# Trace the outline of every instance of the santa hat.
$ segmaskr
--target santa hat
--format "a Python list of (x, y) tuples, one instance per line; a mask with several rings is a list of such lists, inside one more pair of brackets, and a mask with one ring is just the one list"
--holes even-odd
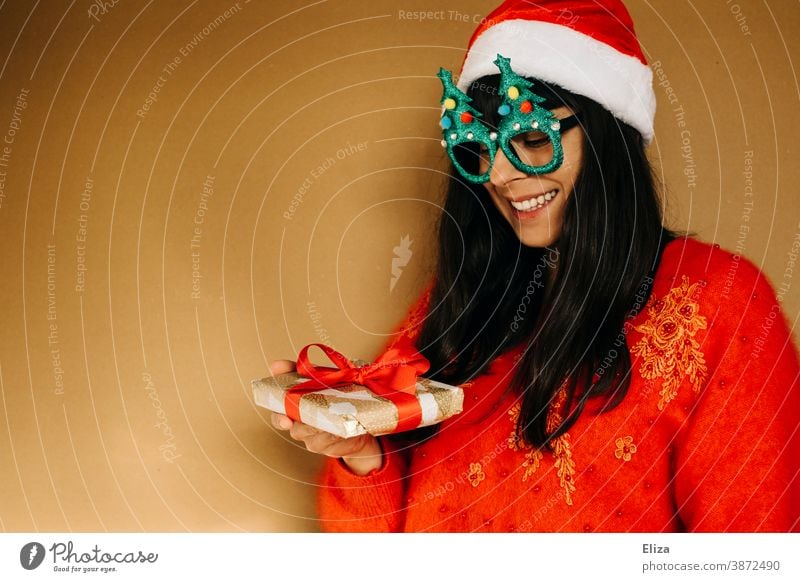
[(465, 92), (473, 82), (481, 77), (499, 73), (493, 62), (498, 54), (510, 58), (513, 70), (523, 76), (539, 79), (592, 99), (603, 106), (619, 119), (636, 128), (648, 144), (652, 139), (656, 101), (652, 83), (652, 72), (647, 64), (635, 33), (632, 19), (620, 0), (506, 0), (483, 20), (471, 37), (458, 80), (458, 88)]

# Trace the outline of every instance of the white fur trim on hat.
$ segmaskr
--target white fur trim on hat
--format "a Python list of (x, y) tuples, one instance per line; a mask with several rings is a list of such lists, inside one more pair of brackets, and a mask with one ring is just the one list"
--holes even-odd
[(607, 44), (568, 27), (552, 23), (517, 19), (500, 22), (479, 35), (469, 50), (457, 83), (458, 88), (465, 92), (471, 83), (481, 77), (500, 73), (493, 62), (498, 54), (511, 59), (511, 67), (518, 74), (556, 84), (570, 91), (590, 98), (602, 105), (618, 118), (639, 130), (647, 144), (652, 141), (656, 99), (652, 84), (653, 75), (651, 69), (634, 56), (623, 54)]

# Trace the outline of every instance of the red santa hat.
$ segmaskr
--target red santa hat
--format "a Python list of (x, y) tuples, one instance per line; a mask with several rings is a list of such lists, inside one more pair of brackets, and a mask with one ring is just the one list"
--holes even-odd
[(458, 88), (465, 92), (472, 82), (484, 76), (499, 73), (493, 62), (498, 54), (511, 59), (512, 69), (518, 74), (552, 83), (596, 101), (618, 118), (637, 129), (648, 144), (652, 140), (656, 100), (652, 84), (653, 76), (638, 42), (631, 17), (620, 0), (506, 0), (483, 20), (471, 37), (458, 80)]

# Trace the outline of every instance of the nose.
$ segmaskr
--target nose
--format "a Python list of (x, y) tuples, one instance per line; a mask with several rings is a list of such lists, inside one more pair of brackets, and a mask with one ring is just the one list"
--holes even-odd
[(527, 174), (523, 173), (512, 164), (502, 150), (498, 146), (494, 159), (489, 178), (491, 183), (495, 186), (503, 186), (515, 179), (527, 177)]

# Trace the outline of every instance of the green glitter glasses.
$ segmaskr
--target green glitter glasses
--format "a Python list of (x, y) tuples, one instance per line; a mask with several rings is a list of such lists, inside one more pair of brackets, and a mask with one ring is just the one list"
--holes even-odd
[(438, 74), (443, 86), (441, 127), (443, 136), (442, 143), (457, 170), (467, 180), (473, 183), (488, 182), (498, 145), (512, 165), (525, 174), (543, 174), (555, 171), (563, 163), (563, 151), (561, 143), (561, 133), (575, 126), (579, 122), (576, 114), (559, 120), (553, 113), (540, 105), (546, 100), (531, 90), (533, 83), (513, 72), (510, 66), (510, 60), (498, 54), (494, 64), (500, 69), (501, 77), (499, 93), (504, 99), (498, 110), (501, 120), (496, 131), (492, 131), (478, 119), (482, 114), (469, 105), (472, 100), (454, 85), (451, 72), (441, 68)]

